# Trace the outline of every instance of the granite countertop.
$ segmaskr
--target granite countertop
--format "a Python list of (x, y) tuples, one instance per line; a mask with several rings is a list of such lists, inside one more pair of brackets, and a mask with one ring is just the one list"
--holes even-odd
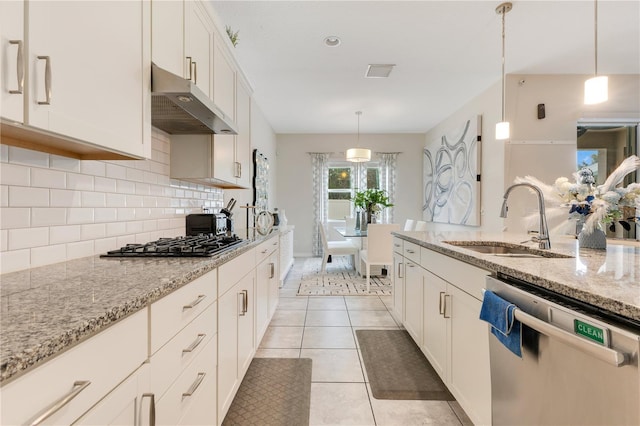
[[(571, 256), (567, 258), (545, 258), (505, 257), (481, 253), (445, 243), (445, 241), (497, 241), (520, 244), (524, 237), (520, 234), (469, 232), (420, 232), (411, 231), (394, 233), (400, 238), (490, 271), (502, 273), (569, 297), (640, 323), (640, 243), (623, 241), (608, 240), (607, 250), (581, 249), (578, 245), (577, 240), (570, 236), (551, 236), (552, 247), (550, 251)], [(522, 244), (535, 249), (538, 244), (530, 242)]]
[(0, 383), (5, 384), (8, 379), (16, 377), (60, 352), (93, 335), (121, 319), (134, 313), (261, 243), (279, 234), (274, 232), (266, 236), (254, 238), (214, 257), (202, 258), (103, 258), (92, 256), (55, 264), (1, 275), (0, 282)]

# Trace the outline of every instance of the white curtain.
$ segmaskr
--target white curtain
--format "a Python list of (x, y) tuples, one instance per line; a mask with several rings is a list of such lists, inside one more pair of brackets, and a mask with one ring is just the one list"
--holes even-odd
[[(380, 188), (386, 191), (388, 195), (391, 204), (395, 204), (396, 192), (397, 157), (399, 153), (376, 153), (380, 159), (379, 167), (380, 171)], [(382, 223), (394, 223), (394, 207), (390, 207), (382, 210), (381, 215), (381, 219)]]
[(312, 239), (312, 254), (315, 256), (321, 256), (323, 252), (323, 247), (321, 238), (319, 233), (318, 222), (325, 223), (328, 217), (328, 161), (331, 153), (310, 153), (312, 165), (313, 205), (314, 223), (312, 227), (313, 232)]

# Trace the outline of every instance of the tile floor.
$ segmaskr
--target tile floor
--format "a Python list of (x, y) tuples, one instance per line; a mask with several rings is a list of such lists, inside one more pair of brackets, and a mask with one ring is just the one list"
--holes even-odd
[(396, 329), (400, 328), (390, 313), (391, 296), (296, 296), (304, 259), (297, 259), (288, 275), (280, 294), (279, 306), (258, 349), (256, 357), (307, 357), (313, 360), (310, 418), (311, 425), (448, 425), (468, 425), (472, 424), (457, 402), (435, 401), (410, 401), (378, 400), (372, 397), (355, 334), (355, 329)]

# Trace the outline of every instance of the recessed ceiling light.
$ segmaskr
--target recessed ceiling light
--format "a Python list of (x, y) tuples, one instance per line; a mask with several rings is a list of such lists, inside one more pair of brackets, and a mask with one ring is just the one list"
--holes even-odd
[(365, 77), (370, 78), (387, 78), (395, 66), (395, 64), (369, 64), (366, 72)]
[(325, 45), (329, 47), (336, 47), (341, 44), (341, 41), (339, 37), (335, 36), (329, 36), (324, 39), (324, 41)]

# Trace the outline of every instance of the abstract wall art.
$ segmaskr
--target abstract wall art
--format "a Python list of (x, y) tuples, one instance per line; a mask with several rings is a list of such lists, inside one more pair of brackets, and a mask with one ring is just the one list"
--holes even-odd
[(435, 140), (427, 142), (423, 152), (423, 217), (425, 221), (473, 226), (480, 226), (480, 181), (481, 159), (481, 115), (476, 115), (466, 120), (454, 129), (444, 134)]

